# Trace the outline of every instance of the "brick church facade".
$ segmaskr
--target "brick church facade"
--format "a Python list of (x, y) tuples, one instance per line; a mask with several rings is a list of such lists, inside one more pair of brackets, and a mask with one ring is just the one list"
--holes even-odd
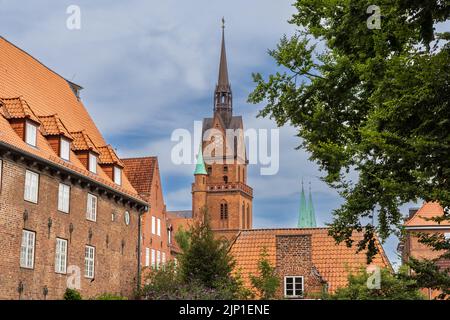
[[(235, 272), (239, 272), (246, 286), (251, 289), (250, 274), (257, 274), (258, 261), (262, 250), (266, 250), (270, 262), (275, 267), (281, 283), (278, 293), (278, 297), (297, 299), (319, 297), (324, 291), (333, 292), (339, 287), (346, 285), (348, 274), (367, 266), (365, 252), (356, 253), (356, 248), (347, 248), (345, 244), (336, 245), (334, 239), (328, 235), (328, 228), (317, 228), (311, 197), (311, 191), (308, 205), (302, 187), (299, 221), (298, 228), (282, 229), (253, 229), (253, 189), (249, 186), (247, 178), (248, 164), (243, 132), (244, 124), (242, 117), (234, 114), (232, 90), (229, 79), (225, 46), (224, 31), (223, 29), (218, 80), (214, 93), (212, 117), (203, 119), (202, 136), (203, 140), (199, 148), (192, 187), (192, 210), (167, 212), (168, 225), (172, 230), (172, 237), (179, 228), (187, 229), (202, 218), (205, 212), (209, 215), (211, 227), (217, 237), (229, 239), (230, 243), (230, 251), (236, 262)], [(384, 252), (381, 244), (377, 241), (379, 252), (373, 260), (374, 265), (384, 268), (392, 268)], [(172, 238), (172, 252), (174, 256), (180, 252)], [(354, 241), (362, 240), (362, 233), (354, 233)]]
[(224, 35), (223, 29), (218, 81), (214, 94), (213, 117), (203, 119), (202, 135), (203, 139), (198, 156), (196, 169), (194, 173), (195, 180), (192, 186), (192, 215), (194, 219), (200, 218), (205, 210), (209, 215), (212, 229), (229, 238), (241, 230), (252, 228), (252, 207), (253, 191), (251, 187), (247, 185), (247, 169), (248, 161), (246, 157), (243, 132), (244, 128), (242, 117), (233, 115), (233, 99), (231, 87), (229, 80)]

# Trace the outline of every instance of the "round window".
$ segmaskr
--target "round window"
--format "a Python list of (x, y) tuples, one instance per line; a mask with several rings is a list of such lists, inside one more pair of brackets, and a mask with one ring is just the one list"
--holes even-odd
[(128, 211), (126, 211), (124, 217), (126, 226), (127, 225), (129, 225), (130, 221), (130, 215)]

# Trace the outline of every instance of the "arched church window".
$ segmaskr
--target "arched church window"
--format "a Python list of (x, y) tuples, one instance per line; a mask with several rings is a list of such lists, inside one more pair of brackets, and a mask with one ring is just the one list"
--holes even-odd
[(220, 218), (221, 220), (225, 220), (228, 219), (228, 205), (226, 201), (223, 201), (220, 205)]
[(208, 175), (211, 175), (212, 173), (212, 167), (210, 166), (209, 165), (207, 169)]
[(243, 201), (242, 206), (242, 211), (241, 215), (242, 223), (241, 222), (242, 228), (246, 229), (244, 228), (246, 228), (245, 223), (245, 204)]
[(223, 179), (224, 183), (228, 183), (228, 176), (223, 176)]
[(248, 203), (247, 206), (247, 220), (246, 222), (247, 228), (250, 228), (250, 209)]
[(228, 173), (228, 166), (224, 166), (223, 168), (223, 172), (226, 173)]

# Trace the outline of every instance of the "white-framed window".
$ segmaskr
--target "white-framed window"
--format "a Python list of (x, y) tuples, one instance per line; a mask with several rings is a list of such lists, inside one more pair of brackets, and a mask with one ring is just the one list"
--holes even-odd
[(162, 260), (161, 258), (162, 265), (165, 265), (166, 263), (166, 253), (164, 252), (162, 252)]
[(302, 297), (303, 295), (303, 276), (285, 276), (284, 279), (284, 296), (287, 298), (295, 298)]
[(116, 166), (114, 168), (114, 172), (113, 177), (114, 175), (114, 181), (117, 185), (121, 185), (122, 175), (122, 169)]
[(39, 174), (29, 170), (26, 170), (25, 179), (25, 181), (24, 200), (36, 203), (38, 202), (38, 194), (39, 178)]
[(55, 272), (65, 274), (67, 269), (67, 240), (59, 238), (56, 238), (55, 260)]
[(172, 241), (172, 227), (171, 224), (167, 230), (168, 234), (168, 244), (171, 245)]
[(37, 126), (29, 121), (26, 121), (25, 130), (25, 142), (30, 145), (32, 146), (36, 146), (37, 144)]
[(156, 257), (155, 250), (153, 249), (151, 249), (151, 264), (152, 268), (155, 268), (156, 264)]
[(60, 140), (60, 157), (65, 160), (69, 161), (70, 159), (70, 141), (67, 139), (63, 137), (61, 137)]
[(20, 266), (24, 268), (34, 269), (34, 263), (35, 241), (35, 232), (27, 230), (23, 230), (22, 233), (21, 253), (20, 256)]
[(130, 224), (130, 215), (129, 211), (125, 211), (124, 216), (125, 224), (128, 225)]
[(88, 278), (94, 278), (95, 266), (95, 247), (91, 246), (86, 246), (85, 249), (85, 277)]
[(154, 216), (152, 216), (151, 224), (152, 224), (151, 226), (152, 234), (156, 234), (156, 217)]
[(91, 153), (89, 153), (89, 158), (88, 160), (89, 168), (88, 168), (90, 172), (95, 173), (97, 173), (97, 158), (95, 154)]
[(87, 204), (86, 219), (92, 221), (96, 221), (97, 209), (97, 198), (95, 195), (88, 193), (87, 196)]
[(58, 210), (62, 212), (69, 213), (70, 201), (70, 186), (62, 183), (59, 184), (58, 199)]
[(446, 240), (450, 240), (450, 232), (446, 232), (445, 234), (444, 232), (444, 236)]
[(145, 248), (145, 265), (147, 268), (150, 264), (150, 248), (146, 247), (148, 248)]
[(159, 269), (161, 261), (161, 253), (158, 249), (156, 253), (156, 269)]
[(116, 214), (114, 210), (111, 214), (111, 221), (114, 222), (116, 218)]
[(157, 235), (160, 236), (161, 236), (161, 220), (159, 217), (157, 220)]

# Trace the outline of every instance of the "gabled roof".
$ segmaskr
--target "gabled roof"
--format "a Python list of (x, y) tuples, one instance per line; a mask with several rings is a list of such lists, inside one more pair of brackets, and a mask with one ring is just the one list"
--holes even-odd
[[(226, 127), (221, 117), (219, 117), (224, 129), (243, 129), (243, 125), (242, 116), (233, 116), (230, 121), (228, 127)], [(203, 135), (205, 131), (212, 128), (213, 126), (213, 122), (214, 118), (204, 118), (203, 121), (203, 126), (202, 135)]]
[[(365, 252), (356, 253), (356, 247), (349, 248), (344, 244), (336, 244), (334, 238), (328, 235), (328, 228), (305, 228), (299, 229), (258, 229), (241, 231), (229, 250), (236, 260), (236, 270), (240, 269), (244, 282), (250, 284), (249, 274), (258, 275), (257, 265), (261, 254), (261, 250), (265, 247), (267, 251), (269, 260), (273, 266), (276, 266), (276, 236), (285, 235), (311, 235), (311, 251), (312, 263), (317, 269), (320, 275), (328, 284), (330, 292), (334, 292), (339, 287), (346, 285), (349, 272), (354, 271), (361, 267), (366, 267), (366, 256)], [(377, 245), (380, 253), (376, 255), (372, 263), (373, 264), (383, 267), (391, 268), (389, 261), (385, 255), (382, 247), (377, 240)], [(362, 233), (358, 233), (352, 238), (356, 241), (363, 239)]]
[(1, 111), (4, 117), (9, 120), (12, 119), (29, 119), (37, 123), (41, 123), (38, 118), (31, 109), (28, 104), (23, 98), (24, 97), (18, 96), (20, 97), (8, 98), (0, 98)]
[(8, 118), (27, 117), (39, 123), (37, 115), (44, 116), (57, 114), (59, 118), (69, 133), (83, 131), (81, 140), (71, 146), (75, 148), (84, 148), (96, 150), (96, 146), (103, 146), (107, 144), (80, 99), (76, 97), (68, 81), (44, 65), (36, 59), (0, 36), (0, 96), (4, 97), (3, 101), (7, 100), (7, 108), (0, 107), (1, 114), (0, 121), (0, 147), (12, 149), (16, 152), (23, 152), (51, 164), (73, 171), (82, 176), (106, 186), (112, 190), (126, 195), (143, 203), (143, 201), (129, 182), (126, 176), (122, 176), (122, 182), (120, 186), (114, 183), (108, 175), (100, 168), (96, 174), (89, 172), (77, 157), (72, 157), (70, 162), (61, 159), (50, 146), (47, 140), (39, 130), (37, 138), (37, 148), (31, 147), (24, 142), (11, 127)]
[(124, 171), (128, 178), (130, 182), (139, 194), (149, 197), (151, 193), (152, 184), (155, 173), (155, 169), (157, 166), (157, 157), (139, 157), (137, 158), (127, 158), (121, 159), (124, 166)]
[(62, 135), (69, 139), (73, 140), (73, 138), (61, 120), (57, 115), (58, 114), (52, 114), (54, 115), (44, 116), (40, 116), (38, 117), (41, 123), (43, 131), (43, 135)]
[(70, 133), (73, 138), (72, 149), (72, 150), (77, 151), (91, 151), (100, 154), (100, 152), (95, 145), (88, 134), (87, 134), (85, 130), (81, 130), (83, 131), (71, 132)]
[(425, 202), (419, 210), (410, 218), (403, 224), (407, 227), (420, 227), (431, 226), (429, 227), (436, 226), (450, 226), (450, 221), (445, 220), (440, 223), (427, 219), (438, 217), (442, 217), (444, 213), (442, 206), (437, 202)]
[(117, 165), (121, 167), (125, 167), (123, 163), (116, 154), (114, 149), (113, 149), (111, 145), (107, 145), (98, 148), (99, 154), (100, 152), (99, 159), (99, 164), (112, 164)]

